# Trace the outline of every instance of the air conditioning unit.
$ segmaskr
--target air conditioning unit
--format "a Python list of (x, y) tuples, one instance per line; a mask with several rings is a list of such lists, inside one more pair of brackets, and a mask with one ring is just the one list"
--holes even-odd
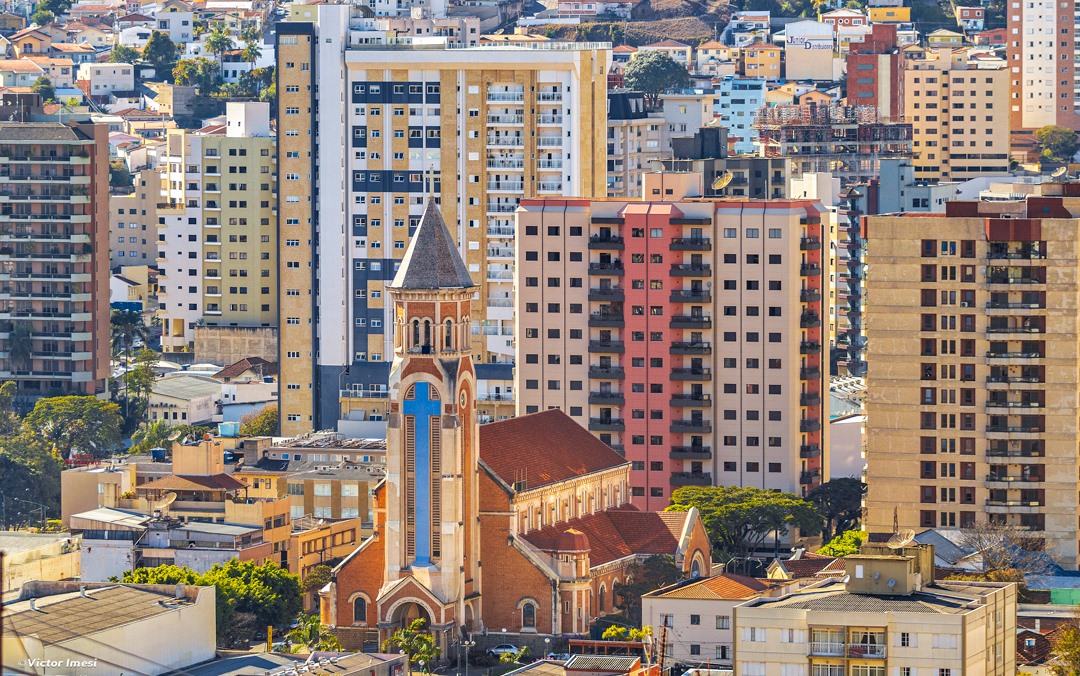
[(969, 307), (969, 303), (967, 302), (961, 302), (960, 305), (960, 307), (965, 308)]

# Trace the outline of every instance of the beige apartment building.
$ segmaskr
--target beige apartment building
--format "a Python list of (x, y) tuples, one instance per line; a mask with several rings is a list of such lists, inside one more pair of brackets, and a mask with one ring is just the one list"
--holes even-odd
[(631, 461), (631, 498), (641, 509), (662, 510), (677, 487), (697, 485), (744, 485), (802, 493), (828, 479), (825, 394), (828, 302), (822, 255), (831, 245), (818, 200), (704, 198), (701, 173), (652, 172), (644, 175), (644, 197), (640, 202), (616, 199), (524, 199), (517, 215), (516, 333), (518, 350), (514, 387), (519, 415), (558, 407)]
[[(226, 124), (216, 124), (196, 130), (169, 130), (163, 178), (163, 205), (158, 211), (159, 314), (163, 320), (162, 350), (166, 352), (193, 350), (195, 326), (227, 331), (234, 327), (275, 327), (278, 323), (276, 156), (267, 103), (227, 103)], [(301, 239), (280, 242), (281, 247), (299, 248)]]
[(610, 60), (609, 44), (541, 41), (463, 46), (447, 36), (401, 37), (394, 45), (368, 44), (352, 29), (366, 24), (345, 5), (312, 6), (311, 20), (281, 23), (278, 33), (279, 152), (281, 211), (279, 216), (280, 274), (283, 292), (281, 328), (282, 433), (289, 435), (371, 421), (385, 427), (386, 386), (393, 352), (393, 318), (384, 294), (419, 222), (425, 195), (435, 193), (477, 289), (470, 321), (473, 354), (477, 356), (478, 399), (489, 405), (486, 395), (512, 396), (514, 239), (514, 212), (521, 197), (606, 194), (607, 73)]
[(657, 167), (652, 166), (666, 154), (663, 130), (667, 123), (662, 116), (650, 116), (646, 109), (644, 93), (638, 92), (614, 91), (608, 93), (607, 153), (608, 157), (607, 178), (607, 197), (641, 197), (641, 176)]
[(846, 578), (831, 578), (777, 599), (760, 597), (734, 607), (735, 673), (741, 676), (785, 676), (792, 674), (819, 676), (1008, 676), (1016, 673), (1016, 585), (1011, 583), (934, 581), (932, 547), (927, 558), (921, 550), (912, 555), (859, 554), (846, 557)]
[(866, 224), (868, 284), (866, 335), (874, 353), (867, 383), (867, 525), (870, 530), (892, 530), (895, 519), (901, 527), (967, 527), (986, 521), (1027, 529), (1044, 541), (1057, 562), (1070, 569), (1077, 565), (1078, 476), (1077, 431), (1078, 367), (1077, 310), (1080, 299), (1080, 184), (1043, 184), (1041, 193), (1018, 201), (946, 203), (945, 213), (869, 217)]
[(110, 267), (115, 268), (127, 266), (156, 266), (159, 245), (157, 207), (161, 199), (161, 177), (158, 170), (148, 169), (134, 173), (134, 186), (128, 195), (111, 195), (109, 200), (110, 218)]
[(915, 178), (932, 182), (961, 181), (989, 174), (1006, 174), (1009, 168), (1010, 154), (1009, 99), (1009, 71), (1005, 60), (983, 54), (971, 55), (968, 49), (941, 48), (935, 51), (921, 52), (922, 58), (905, 60), (904, 79), (904, 119), (912, 125)]

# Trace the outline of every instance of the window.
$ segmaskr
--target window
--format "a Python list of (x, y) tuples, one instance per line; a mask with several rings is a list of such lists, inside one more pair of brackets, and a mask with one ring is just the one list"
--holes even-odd
[(730, 623), (731, 617), (728, 615), (717, 615), (715, 618), (716, 629), (730, 629)]
[(521, 622), (522, 628), (536, 628), (536, 607), (534, 603), (527, 601), (521, 606)]
[(674, 626), (673, 615), (671, 614), (660, 614), (661, 626), (671, 628)]
[(700, 625), (701, 623), (700, 619), (700, 615), (696, 614), (690, 614), (690, 625)]
[(367, 600), (362, 597), (357, 597), (353, 603), (353, 618), (354, 624), (359, 623), (366, 623), (367, 619)]

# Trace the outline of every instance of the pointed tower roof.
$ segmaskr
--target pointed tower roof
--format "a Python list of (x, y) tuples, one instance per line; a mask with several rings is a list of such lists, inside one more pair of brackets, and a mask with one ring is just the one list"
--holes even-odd
[(474, 284), (456, 247), (450, 232), (433, 200), (429, 199), (419, 225), (399, 268), (389, 288), (410, 289), (472, 288)]

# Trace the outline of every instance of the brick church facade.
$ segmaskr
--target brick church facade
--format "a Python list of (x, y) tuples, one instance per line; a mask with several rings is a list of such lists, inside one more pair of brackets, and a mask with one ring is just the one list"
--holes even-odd
[(613, 589), (632, 563), (657, 554), (671, 555), (686, 575), (708, 575), (712, 553), (698, 512), (644, 513), (630, 505), (629, 462), (559, 410), (552, 410), (479, 426), (475, 409), (475, 376), (468, 350), (474, 285), (436, 206), (430, 202), (387, 295), (395, 308), (395, 354), (389, 382), (390, 400), (387, 437), (387, 477), (374, 489), (375, 532), (333, 570), (332, 582), (320, 592), (322, 622), (332, 626), (346, 644), (359, 647), (380, 641), (415, 618), (424, 618), (445, 652), (462, 634), (485, 631), (556, 635), (586, 633), (593, 619), (614, 611)]

